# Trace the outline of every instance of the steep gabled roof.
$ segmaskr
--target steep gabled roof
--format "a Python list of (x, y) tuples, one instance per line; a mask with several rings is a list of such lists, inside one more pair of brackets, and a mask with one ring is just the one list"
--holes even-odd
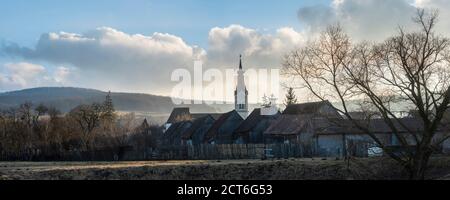
[(166, 135), (170, 136), (176, 133), (178, 133), (186, 131), (186, 126), (188, 126), (192, 124), (192, 122), (188, 121), (185, 121), (181, 122), (177, 122), (171, 125), (169, 129), (163, 134)]
[[(423, 121), (417, 118), (400, 118), (399, 121), (401, 122), (395, 121), (397, 120), (392, 120), (393, 123), (395, 128), (401, 133), (410, 131), (415, 132), (419, 132), (423, 130), (424, 130)], [(384, 119), (375, 119), (370, 121), (369, 125), (368, 125), (371, 132), (376, 133), (391, 133), (392, 131), (388, 124), (386, 123)], [(408, 128), (406, 130), (402, 125), (402, 124)]]
[(205, 141), (207, 141), (211, 139), (218, 134), (219, 129), (222, 127), (229, 117), (235, 115), (239, 117), (243, 120), (241, 116), (235, 111), (237, 110), (234, 110), (227, 113), (221, 115), (214, 123), (208, 131), (205, 136)]
[(178, 108), (174, 108), (170, 116), (167, 121), (167, 123), (174, 123), (182, 121), (189, 121), (197, 119), (202, 118), (209, 115), (215, 119), (217, 119), (224, 113), (190, 113), (190, 109), (187, 107), (180, 107)]
[[(352, 119), (357, 120), (364, 120), (373, 119), (377, 119), (381, 118), (381, 114), (377, 112), (370, 112), (354, 111), (355, 112), (351, 112), (347, 113), (351, 116)], [(343, 117), (348, 119), (348, 117), (347, 116), (343, 116)]]
[(176, 145), (181, 143), (181, 138), (184, 133), (191, 127), (192, 123), (193, 122), (187, 121), (182, 121), (184, 122), (179, 122), (172, 124), (168, 130), (164, 133), (163, 140), (163, 144), (172, 145)]
[(235, 131), (236, 133), (247, 132), (251, 130), (261, 119), (262, 117), (260, 113), (261, 113), (261, 109), (259, 108), (255, 109), (252, 112), (242, 123)]
[(314, 114), (319, 114), (321, 108), (322, 108), (326, 106), (331, 106), (330, 102), (328, 101), (322, 101), (320, 102), (313, 102), (298, 104), (294, 104), (287, 106), (287, 107), (283, 112), (283, 116), (284, 114), (291, 115), (295, 115)]
[(299, 133), (311, 119), (313, 115), (295, 115), (283, 114), (278, 117), (274, 122), (272, 122), (268, 129), (264, 132), (264, 134), (277, 135), (295, 135)]
[(181, 107), (179, 108), (174, 108), (172, 112), (171, 113), (170, 117), (168, 118), (167, 123), (174, 123), (178, 122), (182, 119), (188, 117), (186, 118), (190, 118), (191, 116), (189, 109), (190, 108), (185, 107)]
[(251, 114), (247, 117), (235, 131), (235, 133), (243, 133), (251, 131), (254, 128), (261, 122), (264, 122), (265, 119), (276, 119), (279, 115), (280, 114), (269, 116), (261, 115), (261, 109), (259, 108), (255, 109), (254, 109)]
[(337, 134), (359, 134), (361, 131), (354, 126), (350, 120), (344, 119), (333, 120), (327, 119), (313, 119), (311, 123), (314, 129), (315, 130), (313, 130), (315, 134), (326, 134), (330, 135)]
[(193, 120), (201, 118), (208, 116), (210, 116), (215, 120), (216, 120), (224, 113), (192, 113), (191, 116)]
[(210, 115), (206, 115), (206, 116), (199, 118), (195, 119), (192, 124), (192, 125), (188, 130), (183, 133), (182, 138), (183, 139), (191, 139), (194, 133), (201, 127), (207, 124), (207, 123), (216, 120)]

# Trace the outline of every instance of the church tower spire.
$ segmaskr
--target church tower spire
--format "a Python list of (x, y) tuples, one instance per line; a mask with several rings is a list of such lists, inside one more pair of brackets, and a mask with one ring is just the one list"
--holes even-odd
[(242, 70), (242, 55), (240, 55), (239, 65), (239, 69)]
[(235, 109), (241, 116), (241, 117), (245, 119), (248, 115), (248, 92), (245, 85), (244, 71), (242, 65), (242, 55), (240, 55), (239, 62), (239, 68), (238, 72), (237, 83), (235, 93)]

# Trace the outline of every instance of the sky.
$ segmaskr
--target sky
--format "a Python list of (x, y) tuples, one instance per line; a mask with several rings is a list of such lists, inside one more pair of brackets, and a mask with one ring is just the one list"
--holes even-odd
[(34, 87), (51, 86), (72, 86), (124, 92), (138, 92), (163, 95), (169, 95), (175, 83), (170, 80), (172, 71), (180, 68), (192, 71), (194, 60), (202, 60), (206, 69), (224, 69), (237, 67), (239, 54), (243, 54), (244, 67), (259, 69), (280, 68), (282, 56), (289, 51), (299, 47), (329, 24), (340, 23), (351, 37), (356, 41), (365, 40), (382, 40), (395, 33), (397, 27), (415, 28), (410, 21), (417, 8), (439, 9), (441, 18), (438, 28), (440, 34), (448, 34), (450, 29), (450, 7), (446, 0), (248, 0), (125, 0), (84, 0), (70, 1), (48, 0), (0, 0), (0, 92)]
[(41, 33), (60, 31), (81, 33), (97, 27), (108, 26), (132, 34), (138, 33), (145, 34), (151, 34), (155, 32), (169, 33), (180, 36), (188, 43), (206, 46), (208, 33), (212, 27), (223, 27), (232, 24), (238, 24), (248, 27), (256, 27), (262, 29), (276, 29), (283, 26), (291, 26), (300, 27), (296, 16), (298, 8), (328, 1), (302, 0), (284, 0), (282, 4), (272, 0), (247, 0), (243, 1), (235, 0), (218, 1), (202, 0), (97, 0), (60, 1), (56, 0), (40, 0), (36, 1), (20, 0), (2, 0), (0, 10), (2, 30), (1, 37), (19, 42), (25, 45), (33, 46)]

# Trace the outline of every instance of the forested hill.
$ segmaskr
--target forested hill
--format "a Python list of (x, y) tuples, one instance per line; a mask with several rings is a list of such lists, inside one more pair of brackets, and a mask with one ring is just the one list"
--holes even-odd
[[(36, 105), (42, 103), (47, 106), (52, 106), (64, 112), (67, 112), (78, 105), (83, 104), (89, 104), (95, 102), (102, 102), (107, 94), (107, 92), (98, 90), (81, 88), (61, 87), (44, 87), (40, 88), (36, 88), (0, 93), (0, 108), (5, 109), (18, 106), (25, 102), (31, 102)], [(170, 97), (159, 96), (147, 94), (129, 93), (112, 93), (111, 94), (115, 108), (119, 111), (132, 111), (145, 112), (170, 113), (174, 106)], [(193, 112), (217, 112), (217, 110), (209, 106), (203, 105), (194, 105), (190, 106)]]

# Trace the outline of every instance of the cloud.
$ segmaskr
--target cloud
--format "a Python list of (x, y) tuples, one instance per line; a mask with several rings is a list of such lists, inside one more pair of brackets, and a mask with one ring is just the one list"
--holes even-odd
[(9, 63), (3, 64), (0, 68), (0, 91), (14, 90), (19, 89), (34, 87), (49, 86), (63, 86), (74, 83), (76, 75), (76, 71), (75, 68), (59, 66), (53, 72), (44, 66), (27, 62), (19, 62), (15, 63)]
[(285, 53), (300, 45), (306, 40), (302, 33), (297, 32), (292, 28), (286, 27), (278, 29), (275, 34), (264, 34), (257, 30), (237, 25), (229, 25), (231, 26), (220, 28), (221, 27), (216, 27), (210, 30), (208, 38), (209, 43), (208, 54), (208, 60), (211, 64), (209, 65), (233, 67), (237, 65), (238, 54), (243, 54), (245, 61), (249, 66), (257, 68), (276, 68), (280, 66), (281, 59), (284, 54)]
[(28, 79), (33, 78), (45, 72), (45, 67), (44, 67), (40, 65), (33, 64), (31, 63), (22, 62), (18, 63), (8, 63), (3, 66), (12, 74), (20, 77), (24, 79)]
[[(205, 51), (197, 46), (192, 46), (185, 43), (182, 38), (172, 35), (164, 33), (155, 33), (151, 36), (147, 36), (139, 34), (129, 34), (107, 27), (101, 27), (83, 34), (62, 32), (58, 33), (46, 33), (41, 36), (35, 48), (24, 48), (17, 45), (8, 45), (3, 48), (3, 51), (10, 55), (18, 56), (28, 60), (35, 60), (49, 62), (58, 65), (66, 65), (75, 67), (79, 69), (80, 77), (79, 81), (85, 83), (85, 87), (94, 86), (103, 86), (99, 89), (108, 89), (141, 91), (157, 93), (160, 92), (155, 90), (163, 88), (165, 83), (169, 80), (171, 71), (176, 68), (187, 68), (192, 64), (194, 59), (202, 59), (205, 55)], [(67, 72), (67, 69), (61, 68), (57, 72), (57, 81), (61, 81), (62, 76)]]
[(47, 75), (47, 71), (44, 66), (25, 62), (20, 62), (18, 63), (7, 63), (3, 65), (2, 73), (1, 71), (0, 76), (0, 90), (17, 89), (28, 87), (34, 87), (38, 85), (44, 84), (44, 85), (53, 83), (52, 78)]
[(76, 80), (77, 76), (77, 70), (74, 68), (73, 68), (61, 66), (59, 68), (58, 66), (53, 75), (53, 79), (56, 83), (64, 85), (68, 84)]
[[(304, 36), (290, 27), (281, 28), (272, 33), (263, 33), (255, 29), (248, 28), (238, 25), (231, 25), (227, 27), (216, 27), (211, 29), (208, 37), (209, 45), (207, 50), (194, 45), (189, 45), (180, 37), (165, 33), (154, 33), (149, 36), (138, 34), (130, 34), (108, 27), (102, 27), (82, 34), (62, 32), (56, 33), (46, 33), (41, 36), (34, 48), (26, 48), (13, 44), (4, 46), (3, 51), (8, 54), (32, 61), (43, 61), (58, 65), (75, 67), (78, 75), (77, 80), (77, 86), (84, 87), (92, 87), (107, 90), (141, 92), (169, 95), (172, 88), (176, 83), (170, 81), (171, 74), (175, 69), (182, 68), (192, 71), (194, 60), (202, 60), (206, 62), (203, 68), (215, 68), (224, 69), (224, 67), (232, 68), (237, 67), (239, 54), (244, 54), (244, 62), (248, 68), (263, 67), (271, 68), (279, 66), (284, 53), (300, 44), (304, 41)], [(61, 83), (67, 78), (68, 68), (58, 68), (52, 77), (56, 83)]]
[(416, 13), (417, 8), (436, 8), (440, 10), (441, 15), (441, 19), (438, 26), (440, 31), (449, 34), (450, 22), (443, 20), (449, 17), (450, 6), (447, 1), (441, 0), (415, 0), (417, 1), (408, 0), (334, 0), (331, 4), (323, 6), (312, 6), (300, 8), (298, 12), (298, 16), (301, 22), (312, 32), (322, 29), (329, 24), (340, 23), (351, 36), (357, 40), (382, 40), (391, 35), (396, 33), (399, 26), (409, 29), (415, 27), (411, 19)]

